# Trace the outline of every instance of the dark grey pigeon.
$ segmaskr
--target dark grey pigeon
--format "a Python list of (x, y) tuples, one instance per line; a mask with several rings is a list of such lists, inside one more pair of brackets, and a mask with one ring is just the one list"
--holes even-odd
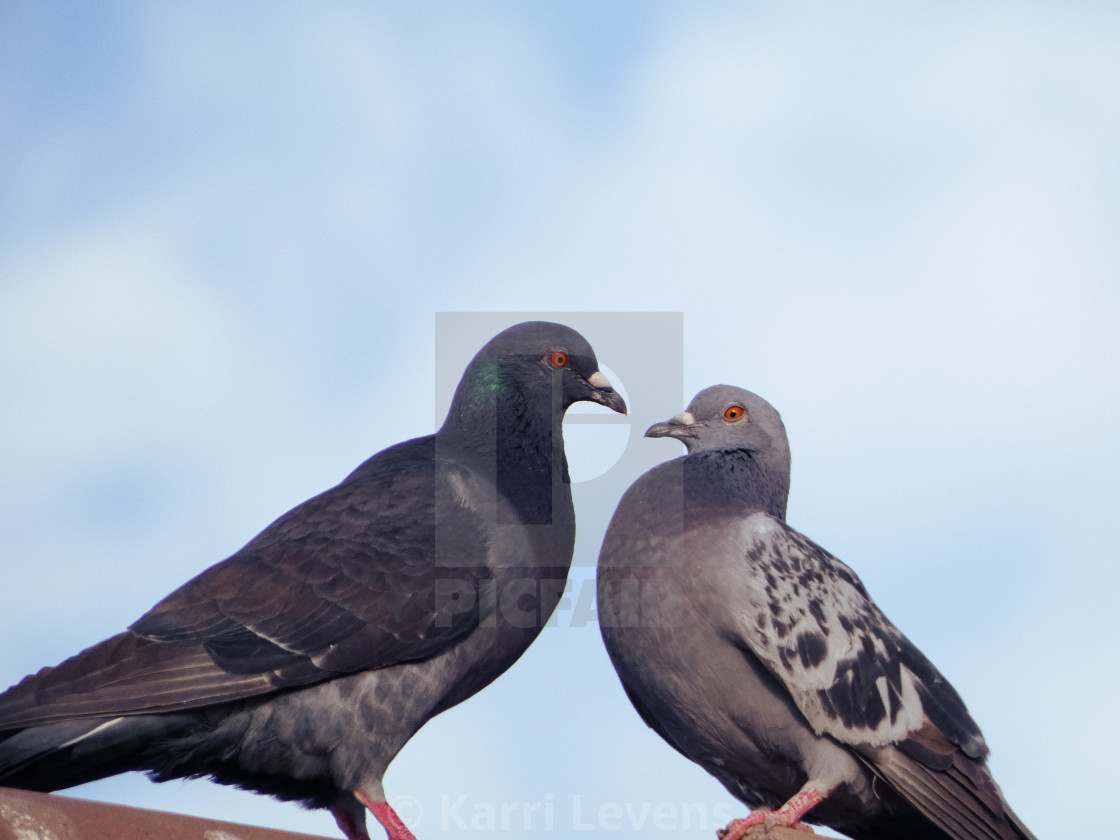
[(880, 612), (853, 571), (785, 523), (791, 455), (779, 412), (754, 393), (728, 386), (715, 386), (699, 393), (685, 412), (648, 429), (647, 437), (675, 437), (686, 445), (689, 454), (648, 471), (625, 493), (609, 526), (599, 559), (598, 588), (600, 623), (606, 646), (628, 696), (642, 718), (673, 747), (716, 777), (737, 798), (758, 811), (727, 826), (723, 840), (737, 840), (757, 824), (802, 826), (803, 816), (860, 840), (1021, 840), (1034, 837), (1010, 809), (986, 766), (987, 745), (958, 694), (918, 649)]
[[(160, 602), (128, 630), (32, 676), (0, 695), (0, 784), (48, 792), (129, 770), (146, 770), (155, 781), (202, 776), (315, 808), (329, 808), (349, 840), (366, 839), (364, 804), (395, 840), (413, 838), (385, 799), (381, 778), (392, 759), (424, 722), (481, 690), (515, 662), (538, 634), (560, 599), (573, 553), (575, 523), (561, 429), (564, 411), (576, 401), (593, 401), (625, 413), (625, 404), (600, 371), (592, 348), (580, 334), (560, 324), (534, 322), (516, 325), (493, 338), (470, 363), (458, 385), (447, 419), (437, 433), (392, 446), (367, 460), (342, 482), (280, 517), (233, 556), (211, 567)], [(500, 598), (511, 582), (518, 588), (515, 608)]]

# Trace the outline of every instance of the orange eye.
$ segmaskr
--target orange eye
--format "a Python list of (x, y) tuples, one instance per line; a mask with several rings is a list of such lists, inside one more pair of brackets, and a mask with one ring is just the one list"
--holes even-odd
[(553, 351), (548, 358), (550, 364), (555, 368), (559, 369), (565, 367), (568, 363), (569, 359), (568, 354), (562, 351)]
[(723, 417), (726, 421), (735, 422), (743, 418), (746, 413), (744, 407), (737, 405), (729, 405), (723, 413)]

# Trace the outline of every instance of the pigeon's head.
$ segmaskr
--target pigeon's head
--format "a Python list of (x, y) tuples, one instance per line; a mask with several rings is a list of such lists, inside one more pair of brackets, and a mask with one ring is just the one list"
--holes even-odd
[(778, 412), (766, 400), (747, 390), (727, 385), (717, 385), (698, 392), (685, 411), (664, 422), (653, 425), (644, 433), (648, 437), (672, 437), (682, 441), (690, 453), (715, 450), (723, 451), (744, 450), (758, 458), (783, 460), (788, 468), (790, 453), (785, 427)]
[(624, 415), (627, 410), (624, 400), (613, 388), (608, 378), (601, 372), (594, 352), (589, 343), (576, 331), (562, 324), (540, 321), (517, 324), (498, 334), (481, 349), (469, 365), (456, 391), (448, 421), (452, 422), (473, 415), (480, 409), (534, 405), (544, 408), (558, 409), (559, 416), (572, 404), (579, 401), (596, 402)]

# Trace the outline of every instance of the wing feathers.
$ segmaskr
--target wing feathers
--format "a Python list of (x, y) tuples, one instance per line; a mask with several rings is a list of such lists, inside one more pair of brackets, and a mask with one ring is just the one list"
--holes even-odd
[(925, 716), (923, 696), (935, 701), (941, 717), (953, 720), (956, 732), (982, 746), (979, 731), (955, 693), (937, 671), (873, 603), (853, 570), (781, 521), (760, 512), (743, 519), (725, 546), (737, 554), (736, 562), (721, 564), (730, 578), (724, 582), (737, 599), (732, 605), (737, 632), (787, 689), (813, 728), (850, 745), (883, 745), (900, 740), (921, 726)]
[(227, 701), (276, 689), (265, 674), (234, 676), (219, 667), (198, 643), (154, 643), (125, 632), (113, 637), (52, 668), (47, 668), (24, 679), (0, 698), (0, 730), (8, 730), (68, 719), (174, 710)]

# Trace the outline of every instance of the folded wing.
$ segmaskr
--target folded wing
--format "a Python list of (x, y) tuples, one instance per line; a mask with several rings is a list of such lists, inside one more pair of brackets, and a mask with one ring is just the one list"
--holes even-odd
[(726, 564), (735, 596), (731, 631), (782, 682), (813, 729), (851, 747), (856, 755), (924, 814), (953, 837), (992, 840), (1030, 836), (1005, 803), (985, 763), (988, 748), (959, 695), (930, 662), (875, 606), (853, 570), (777, 518), (757, 512), (744, 520), (725, 546), (738, 554), (738, 562)]
[[(24, 680), (0, 697), (0, 731), (66, 719), (180, 710), (228, 702), (351, 673), (431, 657), (478, 625), (479, 602), (469, 595), (485, 569), (489, 546), (482, 516), (481, 484), (466, 468), (433, 460), (431, 438), (401, 444), (364, 463), (342, 483), (283, 515), (238, 553), (212, 567), (168, 596), (126, 631)], [(454, 493), (437, 492), (437, 468), (441, 482), (453, 475)], [(454, 545), (454, 555), (440, 548)]]

